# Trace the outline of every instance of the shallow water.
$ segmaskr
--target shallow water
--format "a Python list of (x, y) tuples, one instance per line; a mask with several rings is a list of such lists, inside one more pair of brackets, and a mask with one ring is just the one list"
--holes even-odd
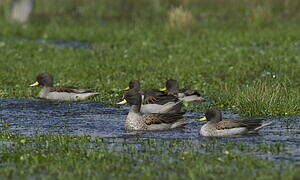
[(84, 48), (88, 49), (92, 47), (92, 45), (90, 43), (78, 41), (72, 41), (54, 40), (50, 40), (39, 38), (34, 38), (16, 37), (0, 37), (0, 40), (5, 41), (11, 42), (26, 41), (32, 41), (41, 43), (50, 44), (62, 47), (82, 48)]
[[(132, 134), (125, 132), (124, 125), (124, 121), (130, 106), (123, 106), (116, 109), (116, 105), (108, 103), (83, 101), (73, 102), (61, 102), (49, 101), (38, 99), (18, 99), (6, 98), (0, 100), (0, 119), (9, 124), (6, 129), (11, 132), (20, 133), (25, 135), (44, 134), (56, 134), (60, 133), (65, 134), (83, 135), (99, 136), (108, 139), (118, 137), (123, 139), (127, 139), (133, 137), (150, 138), (163, 140), (176, 139), (186, 139), (195, 143), (199, 143), (213, 139), (200, 136), (198, 132), (203, 123), (194, 121), (203, 115), (203, 113), (189, 112), (185, 116), (190, 122), (185, 128), (176, 130), (153, 132), (147, 132), (136, 134)], [(226, 138), (221, 138), (215, 139), (220, 143), (225, 143), (231, 142), (240, 143), (245, 143), (250, 146), (254, 146), (260, 143), (274, 144), (278, 142), (284, 144), (287, 153), (274, 155), (274, 154), (265, 153), (262, 156), (274, 159), (288, 159), (294, 161), (300, 161), (300, 115), (293, 117), (284, 117), (264, 118), (274, 122), (272, 125), (261, 130), (259, 135), (253, 136), (246, 136)], [(238, 119), (240, 115), (230, 112), (223, 112), (223, 118)], [(262, 154), (256, 154), (259, 156)]]

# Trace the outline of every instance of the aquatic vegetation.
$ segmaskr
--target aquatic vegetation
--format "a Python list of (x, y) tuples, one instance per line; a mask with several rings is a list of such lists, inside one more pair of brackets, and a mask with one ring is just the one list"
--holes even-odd
[[(107, 168), (99, 163), (114, 163), (113, 167), (122, 174), (122, 166), (129, 166), (125, 163), (133, 163), (127, 168), (136, 169), (135, 165), (142, 165), (137, 170), (152, 176), (154, 172), (158, 173), (157, 169), (148, 169), (148, 166), (158, 166), (166, 169), (166, 176), (172, 171), (180, 171), (191, 172), (196, 177), (206, 177), (191, 166), (186, 165), (187, 162), (174, 166), (179, 161), (185, 161), (193, 162), (196, 167), (204, 173), (211, 173), (215, 170), (215, 166), (222, 166), (217, 162), (229, 163), (224, 156), (234, 157), (232, 163), (236, 162), (234, 158), (242, 159), (240, 163), (249, 163), (248, 157), (254, 161), (248, 168), (261, 168), (254, 165), (261, 161), (271, 163), (265, 171), (269, 172), (268, 168), (272, 167), (272, 171), (288, 171), (292, 174), (296, 173), (297, 163), (299, 161), (298, 142), (299, 117), (265, 119), (274, 121), (273, 125), (261, 130), (260, 135), (248, 136), (241, 136), (226, 138), (217, 138), (213, 139), (200, 136), (198, 131), (203, 124), (195, 121), (203, 115), (196, 113), (187, 113), (186, 118), (189, 122), (184, 129), (178, 129), (171, 131), (160, 131), (137, 133), (125, 132), (124, 121), (128, 112), (128, 106), (121, 108), (113, 107), (108, 103), (80, 101), (74, 102), (52, 102), (34, 99), (1, 99), (0, 115), (5, 123), (9, 124), (8, 128), (1, 126), (0, 143), (6, 145), (8, 149), (3, 153), (14, 150), (14, 154), (19, 154), (13, 164), (18, 165), (20, 158), (24, 160), (28, 158), (26, 168), (32, 169), (40, 166), (39, 164), (55, 163), (52, 170), (44, 169), (47, 173), (58, 171), (63, 160), (76, 161), (71, 159), (65, 159), (71, 152), (81, 162), (90, 161), (87, 165)], [(86, 154), (91, 152), (102, 157), (108, 158), (113, 154), (119, 157), (108, 161), (102, 161), (98, 159), (86, 159)], [(212, 158), (212, 164), (208, 163), (209, 169), (202, 170), (197, 163), (205, 164), (210, 160), (205, 157)], [(238, 117), (236, 113), (224, 112), (224, 118)], [(31, 164), (32, 156), (37, 156), (46, 161), (33, 161), (37, 164)], [(80, 168), (80, 164), (65, 164), (76, 172), (76, 167)], [(235, 166), (234, 164), (227, 169), (219, 170), (229, 174)], [(125, 160), (116, 167), (115, 162), (121, 158)], [(10, 162), (15, 158), (12, 153), (6, 160)], [(181, 169), (181, 165), (186, 166), (191, 170)], [(21, 148), (29, 148), (32, 152), (25, 151)], [(275, 174), (270, 177), (278, 177), (279, 172)], [(32, 170), (36, 176), (39, 171)], [(60, 153), (65, 148), (67, 152)], [(107, 173), (113, 173), (111, 168)], [(286, 127), (287, 119), (290, 124)], [(49, 158), (47, 153), (53, 154)], [(60, 144), (54, 149), (55, 144)], [(79, 151), (85, 151), (75, 155)], [(54, 160), (48, 160), (55, 156)], [(31, 154), (37, 151), (37, 154)], [(18, 144), (18, 148), (14, 149)]]
[[(46, 179), (55, 176), (59, 178), (73, 178), (78, 179), (87, 178), (108, 178), (121, 179), (128, 178), (133, 179), (137, 178), (146, 179), (152, 177), (172, 179), (193, 178), (218, 179), (218, 173), (222, 173), (223, 179), (238, 179), (242, 177), (249, 179), (254, 176), (258, 179), (271, 178), (292, 179), (297, 176), (296, 171), (289, 168), (282, 169), (274, 162), (264, 159), (260, 159), (246, 155), (240, 155), (233, 151), (232, 148), (222, 152), (213, 151), (209, 154), (201, 152), (203, 147), (212, 143), (211, 141), (207, 141), (201, 146), (195, 146), (194, 143), (181, 140), (164, 141), (144, 138), (140, 139), (117, 140), (119, 139), (105, 140), (88, 136), (54, 135), (38, 135), (31, 137), (25, 137), (5, 132), (1, 132), (0, 137), (1, 141), (9, 140), (16, 143), (10, 145), (6, 144), (6, 148), (2, 149), (0, 156), (3, 167), (0, 172), (2, 178), (42, 178)], [(215, 147), (219, 148), (221, 146), (217, 143)], [(276, 169), (280, 169), (281, 173), (277, 173)], [(134, 143), (140, 144), (139, 146)]]

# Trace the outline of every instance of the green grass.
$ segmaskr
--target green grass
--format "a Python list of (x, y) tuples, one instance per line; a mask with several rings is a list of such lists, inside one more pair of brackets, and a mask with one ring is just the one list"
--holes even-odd
[[(0, 157), (1, 161), (0, 177), (12, 179), (19, 178), (25, 179), (32, 178), (50, 179), (54, 178), (61, 179), (102, 179), (106, 178), (115, 179), (154, 179), (191, 179), (219, 179), (220, 174), (225, 179), (254, 179), (292, 179), (290, 180), (299, 178), (299, 168), (292, 168), (286, 165), (283, 169), (284, 163), (273, 162), (266, 159), (260, 159), (247, 155), (241, 155), (235, 152), (237, 148), (241, 151), (250, 152), (254, 151), (244, 144), (233, 144), (229, 142), (224, 146), (213, 140), (208, 140), (197, 146), (191, 142), (184, 140), (179, 140), (163, 141), (147, 139), (133, 139), (125, 141), (119, 141), (116, 139), (110, 142), (99, 138), (94, 139), (89, 136), (74, 136), (64, 135), (54, 136), (50, 135), (40, 136), (39, 135), (27, 138), (2, 131), (1, 136), (2, 144)], [(261, 145), (260, 149), (272, 154), (276, 154), (285, 150), (280, 150), (282, 146), (271, 146)], [(6, 146), (5, 141), (10, 141), (10, 145)], [(119, 146), (109, 146), (114, 142)], [(279, 151), (273, 149), (273, 147), (278, 147)], [(136, 146), (135, 143), (143, 145)], [(206, 153), (202, 151), (211, 152)]]
[[(74, 85), (90, 88), (102, 94), (92, 100), (96, 101), (115, 102), (121, 99), (124, 87), (133, 79), (140, 79), (144, 88), (161, 88), (169, 77), (178, 79), (181, 86), (201, 90), (214, 107), (237, 110), (244, 116), (283, 116), (300, 115), (300, 93), (299, 14), (299, 1), (268, 0), (264, 1), (256, 0), (251, 1), (229, 0), (179, 0), (175, 1), (143, 0), (112, 1), (108, 0), (70, 0), (36, 1), (36, 7), (28, 24), (18, 24), (8, 21), (9, 0), (0, 1), (0, 37), (13, 37), (38, 38), (53, 40), (74, 40), (92, 43), (92, 49), (79, 49), (58, 47), (50, 44), (44, 44), (33, 41), (14, 41), (0, 40), (0, 98), (35, 98), (40, 88), (29, 88), (28, 85), (34, 82), (37, 74), (46, 71), (54, 75), (56, 85)], [(196, 145), (185, 140), (162, 141), (143, 139), (145, 149), (139, 149), (134, 145), (124, 142), (115, 142), (123, 147), (123, 151), (109, 146), (111, 143), (99, 138), (95, 140), (85, 136), (52, 135), (27, 137), (2, 131), (0, 135), (1, 140), (0, 155), (1, 162), (0, 177), (11, 179), (28, 179), (33, 178), (56, 179), (97, 179), (102, 178), (123, 179), (127, 178), (138, 179), (218, 179), (220, 175), (225, 179), (299, 179), (299, 167), (291, 162), (291, 167), (279, 162), (253, 156), (251, 152), (278, 154), (285, 151), (284, 145), (280, 144), (271, 145), (262, 143), (252, 147), (243, 144), (221, 144), (217, 141), (211, 140)], [(184, 26), (172, 27), (167, 15), (173, 7), (183, 7), (184, 11), (193, 15), (191, 22), (182, 21)], [(208, 106), (191, 106), (193, 111), (203, 112)], [(177, 150), (188, 147), (186, 151)], [(244, 156), (242, 152), (251, 153)], [(163, 151), (159, 147), (166, 147)]]
[[(21, 42), (14, 42), (2, 41), (0, 51), (1, 74), (0, 79), (1, 88), (0, 97), (9, 97), (28, 98), (37, 96), (37, 90), (27, 86), (34, 81), (37, 74), (46, 71), (54, 74), (57, 85), (76, 85), (91, 88), (101, 94), (96, 100), (114, 102), (120, 99), (123, 89), (131, 79), (140, 79), (144, 88), (152, 87), (159, 88), (164, 86), (165, 81), (170, 78), (178, 79), (182, 87), (190, 87), (203, 91), (205, 96), (209, 96), (209, 100), (214, 100), (216, 107), (232, 108), (238, 110), (244, 115), (297, 115), (299, 111), (300, 96), (298, 76), (300, 72), (300, 67), (297, 36), (300, 27), (266, 29), (261, 29), (258, 34), (256, 30), (221, 29), (217, 31), (213, 29), (186, 32), (178, 31), (172, 32), (166, 31), (164, 25), (134, 24), (125, 25), (121, 23), (103, 27), (94, 25), (81, 27), (77, 29), (75, 25), (60, 25), (52, 24), (46, 27), (38, 33), (34, 25), (27, 25), (23, 33), (20, 28), (17, 35), (7, 29), (13, 29), (9, 25), (1, 33), (10, 32), (16, 36), (29, 37), (42, 37), (46, 34), (49, 39), (60, 39), (85, 40), (93, 44), (93, 48), (89, 50), (58, 47), (51, 45), (25, 41)], [(18, 32), (18, 27), (13, 30)]]

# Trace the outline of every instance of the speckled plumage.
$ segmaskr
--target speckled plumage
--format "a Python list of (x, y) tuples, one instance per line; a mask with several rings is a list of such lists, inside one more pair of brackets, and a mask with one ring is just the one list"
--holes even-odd
[(171, 129), (179, 127), (181, 127), (187, 124), (187, 121), (183, 120), (182, 120), (184, 112), (174, 113), (169, 113), (161, 114), (157, 113), (145, 114), (144, 115), (140, 112), (142, 99), (140, 94), (137, 90), (133, 89), (132, 89), (127, 92), (126, 92), (124, 97), (129, 104), (131, 104), (131, 107), (125, 121), (125, 128), (128, 130), (164, 130)]
[[(183, 117), (184, 112), (176, 113), (156, 114), (147, 114), (143, 115), (139, 112), (135, 111), (131, 109), (128, 114), (125, 121), (125, 128), (128, 130), (164, 130), (176, 128), (182, 126), (183, 126), (188, 123), (187, 122), (183, 120), (181, 120)], [(130, 108), (135, 108), (134, 105)]]

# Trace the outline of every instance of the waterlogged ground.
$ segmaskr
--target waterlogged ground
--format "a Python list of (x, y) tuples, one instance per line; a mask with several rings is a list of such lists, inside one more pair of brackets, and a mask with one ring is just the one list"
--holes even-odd
[[(208, 179), (212, 180), (227, 179), (258, 179), (269, 180), (277, 179), (296, 180), (300, 179), (299, 137), (300, 101), (299, 13), (299, 1), (225, 1), (221, 0), (155, 1), (144, 0), (136, 1), (102, 1), (43, 0), (35, 2), (35, 8), (28, 24), (17, 24), (8, 20), (10, 1), (0, 1), (0, 99), (0, 179), (181, 179)], [(171, 131), (149, 132), (134, 134), (125, 132), (124, 122), (129, 106), (119, 106), (112, 103), (121, 99), (123, 94), (122, 89), (133, 79), (140, 79), (143, 88), (162, 88), (168, 78), (177, 79), (182, 87), (189, 87), (201, 91), (210, 103), (189, 106), (186, 117), (190, 122), (186, 128)], [(204, 110), (212, 107), (223, 108), (225, 118), (236, 119), (240, 117), (266, 117), (265, 120), (272, 120), (274, 124), (260, 131), (261, 135), (225, 138), (206, 138), (199, 135), (198, 131), (202, 123), (195, 121), (202, 115)], [(69, 85), (89, 88), (102, 95), (90, 99), (94, 102), (51, 102), (38, 99), (33, 99), (41, 88), (27, 88), (40, 72), (48, 72), (54, 75), (56, 85)]]
[(75, 41), (70, 41), (54, 40), (50, 40), (39, 38), (33, 38), (15, 37), (0, 37), (0, 41), (7, 42), (36, 42), (44, 44), (49, 44), (54, 45), (60, 47), (64, 47), (81, 48), (91, 48), (91, 44), (85, 42)]
[[(38, 178), (51, 179), (59, 173), (59, 178), (78, 179), (95, 178), (112, 179), (136, 178), (147, 179), (159, 176), (160, 179), (219, 179), (219, 173), (225, 179), (251, 179), (255, 177), (259, 179), (299, 179), (300, 171), (300, 117), (297, 110), (298, 102), (297, 90), (288, 93), (282, 84), (275, 85), (258, 82), (252, 87), (239, 90), (227, 93), (228, 99), (224, 98), (224, 90), (213, 91), (206, 89), (205, 97), (210, 101), (198, 105), (194, 104), (188, 107), (185, 117), (190, 122), (185, 128), (169, 131), (133, 133), (124, 131), (124, 121), (130, 106), (119, 106), (114, 103), (103, 103), (103, 101), (113, 102), (120, 98), (123, 88), (127, 83), (120, 85), (120, 81), (128, 83), (128, 79), (120, 80), (124, 75), (117, 74), (118, 80), (110, 81), (104, 83), (95, 77), (89, 78), (75, 77), (74, 82), (62, 79), (62, 83), (73, 84), (85, 79), (91, 79), (78, 86), (91, 87), (104, 96), (94, 98), (92, 102), (83, 101), (77, 102), (61, 102), (47, 101), (40, 99), (24, 99), (36, 94), (39, 88), (33, 89), (24, 88), (23, 83), (28, 84), (32, 82), (36, 74), (43, 70), (39, 70), (27, 79), (25, 75), (7, 80), (15, 73), (10, 73), (3, 76), (4, 86), (0, 91), (0, 97), (21, 97), (21, 99), (13, 98), (0, 98), (0, 156), (1, 162), (0, 177), (9, 178)], [(224, 138), (207, 138), (200, 136), (198, 132), (203, 124), (196, 121), (208, 107), (224, 107), (223, 118), (237, 119), (241, 116), (235, 111), (226, 111), (226, 109), (235, 109), (245, 116), (254, 116), (275, 115), (262, 118), (269, 121), (273, 121), (273, 125), (261, 130), (259, 135)], [(38, 38), (2, 38), (2, 47), (15, 43), (25, 47), (30, 43), (40, 48), (47, 47), (59, 50), (58, 54), (71, 53), (71, 62), (83, 53), (97, 51), (94, 47), (95, 43), (87, 43), (79, 41), (67, 41), (45, 40)], [(246, 49), (257, 52), (264, 51), (264, 47), (249, 45)], [(275, 81), (278, 75), (264, 70), (262, 77), (270, 76)], [(198, 78), (191, 84), (202, 85), (198, 89), (215, 86), (205, 86), (212, 83), (200, 83)], [(101, 77), (107, 81), (109, 78), (101, 72)], [(124, 66), (116, 62), (117, 67), (121, 67), (122, 71)], [(7, 65), (4, 72), (14, 66)], [(288, 114), (297, 116), (276, 116)], [(111, 68), (111, 61), (106, 65)], [(88, 71), (95, 67), (90, 65)], [(61, 75), (58, 80), (66, 77)], [(61, 64), (59, 59), (55, 64)], [(143, 84), (149, 84), (141, 79)], [(15, 82), (20, 78), (22, 82)], [(112, 86), (102, 88), (108, 84)], [(242, 48), (237, 46), (232, 49)], [(225, 92), (228, 90), (225, 84)], [(29, 62), (30, 68), (33, 63)], [(234, 103), (229, 105), (233, 99)], [(77, 67), (84, 67), (85, 64)], [(88, 82), (93, 84), (84, 84)]]
[[(191, 148), (202, 152), (220, 151), (220, 149), (214, 149), (214, 144), (223, 144), (225, 149), (234, 146), (238, 147), (236, 151), (243, 154), (250, 154), (274, 160), (286, 160), (299, 163), (300, 159), (300, 116), (265, 118), (274, 122), (272, 126), (267, 127), (261, 130), (259, 135), (215, 139), (202, 137), (198, 134), (199, 129), (203, 123), (195, 121), (204, 114), (203, 113), (189, 112), (184, 116), (191, 122), (185, 128), (171, 131), (149, 132), (134, 134), (125, 131), (124, 126), (124, 121), (128, 112), (129, 106), (119, 106), (110, 103), (92, 102), (83, 101), (75, 102), (60, 102), (48, 101), (40, 99), (19, 99), (5, 98), (1, 100), (0, 115), (2, 122), (2, 130), (7, 130), (10, 132), (29, 136), (45, 134), (60, 134), (83, 135), (88, 135), (92, 137), (101, 137), (108, 141), (108, 146), (113, 146), (121, 149), (124, 148), (124, 141), (133, 143), (139, 148), (143, 148), (145, 142), (145, 138), (149, 140), (148, 138), (158, 140), (155, 145), (165, 147), (169, 140), (179, 139), (187, 143), (187, 145), (175, 147), (183, 150)], [(223, 113), (224, 118), (235, 119), (239, 118), (239, 114), (227, 111)], [(202, 144), (209, 141), (209, 149)], [(270, 148), (277, 153), (269, 153)], [(260, 149), (267, 149), (263, 153)], [(249, 149), (246, 151), (242, 150)]]

